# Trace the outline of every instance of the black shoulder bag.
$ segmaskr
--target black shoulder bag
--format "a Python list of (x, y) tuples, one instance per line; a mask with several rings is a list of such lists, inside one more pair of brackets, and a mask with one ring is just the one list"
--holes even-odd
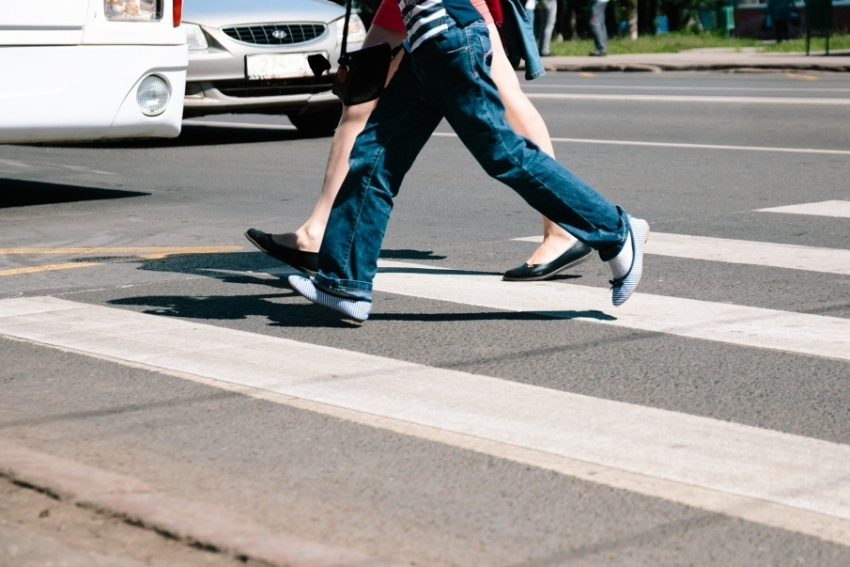
[[(340, 59), (338, 72), (333, 84), (332, 91), (347, 106), (360, 104), (378, 99), (386, 83), (391, 62), (402, 46), (400, 45), (394, 49), (386, 42), (371, 46), (352, 52), (347, 52), (347, 38), (352, 5), (352, 0), (347, 0)], [(318, 77), (331, 67), (324, 55), (313, 55), (307, 58), (311, 68)]]

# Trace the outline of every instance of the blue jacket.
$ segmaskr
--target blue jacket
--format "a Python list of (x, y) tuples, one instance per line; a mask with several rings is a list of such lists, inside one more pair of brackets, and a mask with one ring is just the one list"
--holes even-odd
[(545, 70), (539, 55), (538, 47), (530, 21), (522, 0), (502, 0), (503, 13), (504, 21), (502, 25), (502, 30), (505, 39), (508, 58), (514, 69), (518, 67), (521, 60), (525, 59), (525, 76), (526, 80), (532, 80), (545, 74)]

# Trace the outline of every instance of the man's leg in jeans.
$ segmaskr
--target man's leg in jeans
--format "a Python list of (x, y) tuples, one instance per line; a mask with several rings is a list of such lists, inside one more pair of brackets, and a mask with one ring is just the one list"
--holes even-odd
[(358, 137), (350, 158), (350, 170), (340, 190), (331, 213), (320, 251), (319, 272), (315, 279), (316, 283), (329, 290), (369, 299), (381, 246), (395, 197), (405, 175), (443, 117), (440, 112), (421, 98), (421, 85), (410, 67), (409, 57), (405, 57), (389, 86), (385, 91), (364, 130)]
[(449, 31), (438, 38), (424, 43), (415, 51), (412, 62), (430, 97), (439, 105), (461, 140), (490, 175), (510, 186), (533, 207), (597, 250), (616, 253), (625, 241), (628, 223), (625, 213), (609, 202), (530, 141), (516, 134), (504, 120), (504, 109), (496, 86), (489, 75), (490, 39), (485, 26), (476, 23), (463, 28), (451, 25)]
[(608, 262), (614, 276), (612, 300), (616, 306), (625, 301), (637, 285), (642, 268), (643, 243), (648, 230), (646, 222), (637, 218), (635, 239), (630, 228), (630, 218), (625, 211), (609, 202), (530, 141), (516, 134), (504, 120), (504, 109), (489, 70), (492, 54), (490, 38), (482, 21), (460, 29), (450, 21), (449, 30), (437, 38), (421, 45), (413, 58), (413, 65), (429, 97), (441, 108), (449, 122), (473, 155), (491, 176), (507, 184), (534, 208), (598, 251), (602, 260)]

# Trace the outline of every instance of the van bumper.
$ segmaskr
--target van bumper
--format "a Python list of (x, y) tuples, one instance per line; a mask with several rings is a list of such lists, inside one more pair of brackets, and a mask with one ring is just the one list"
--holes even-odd
[[(4, 76), (0, 78), (0, 143), (103, 140), (125, 138), (174, 137), (180, 134), (188, 57), (186, 45), (78, 45), (80, 46), (0, 47), (0, 67)], [(136, 101), (137, 89), (142, 80), (150, 74), (160, 75), (170, 85), (171, 93), (168, 105), (162, 114), (151, 117), (142, 113)]]

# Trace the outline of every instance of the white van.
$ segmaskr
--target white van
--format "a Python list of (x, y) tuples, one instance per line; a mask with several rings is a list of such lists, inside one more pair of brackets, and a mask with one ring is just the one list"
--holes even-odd
[(188, 58), (185, 32), (180, 26), (183, 0), (4, 0), (0, 23), (0, 143), (70, 141), (144, 137), (175, 137), (180, 133)]

